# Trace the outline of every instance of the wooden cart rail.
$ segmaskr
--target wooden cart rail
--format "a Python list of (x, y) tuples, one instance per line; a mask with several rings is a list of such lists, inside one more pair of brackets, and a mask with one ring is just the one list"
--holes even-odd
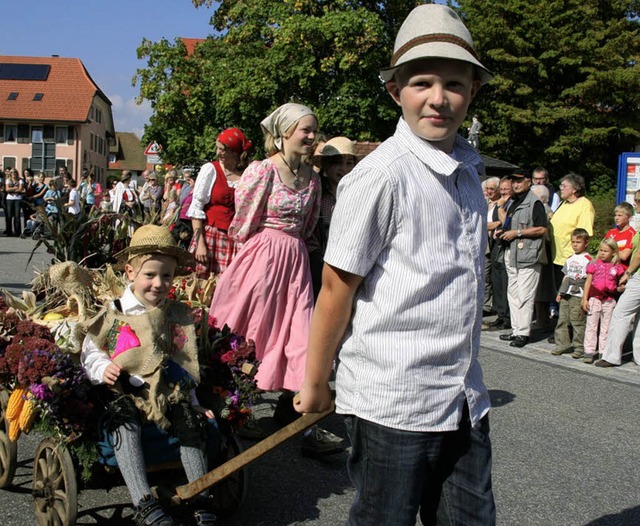
[(289, 439), (301, 433), (334, 411), (334, 404), (323, 413), (311, 413), (305, 414), (290, 424), (282, 428), (276, 432), (198, 479), (188, 484), (176, 488), (176, 494), (182, 500), (187, 500), (206, 490), (259, 458)]

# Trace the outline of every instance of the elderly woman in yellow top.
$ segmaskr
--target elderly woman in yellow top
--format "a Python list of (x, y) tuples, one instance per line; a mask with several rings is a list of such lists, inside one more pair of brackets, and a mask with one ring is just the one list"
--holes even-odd
[(554, 269), (557, 285), (562, 281), (562, 268), (567, 258), (573, 254), (571, 243), (571, 234), (577, 228), (584, 228), (592, 237), (595, 215), (595, 211), (592, 203), (584, 196), (585, 188), (585, 181), (582, 176), (575, 174), (568, 174), (561, 180), (560, 191), (561, 203), (555, 212), (551, 220), (552, 232), (552, 249)]

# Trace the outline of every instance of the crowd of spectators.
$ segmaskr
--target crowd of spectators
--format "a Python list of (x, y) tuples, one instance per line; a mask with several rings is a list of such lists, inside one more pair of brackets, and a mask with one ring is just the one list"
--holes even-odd
[[(555, 346), (552, 355), (570, 354), (574, 358), (601, 367), (620, 365), (623, 342), (634, 327), (635, 317), (640, 303), (626, 291), (626, 284), (640, 265), (640, 250), (636, 252), (640, 239), (637, 229), (640, 219), (640, 192), (635, 193), (635, 207), (625, 201), (616, 206), (612, 220), (615, 225), (598, 244), (593, 243), (595, 215), (594, 206), (586, 196), (584, 177), (571, 173), (561, 179), (558, 192), (550, 185), (548, 171), (537, 167), (533, 172), (518, 170), (501, 179), (493, 177), (485, 180), (482, 185), (487, 204), (487, 222), (488, 244), (486, 253), (485, 294), (484, 315), (496, 315), (495, 319), (482, 325), (484, 331), (504, 331), (499, 339), (519, 349), (529, 343), (532, 331), (554, 331), (548, 339)], [(607, 337), (617, 318), (623, 319), (614, 330), (615, 338)]]

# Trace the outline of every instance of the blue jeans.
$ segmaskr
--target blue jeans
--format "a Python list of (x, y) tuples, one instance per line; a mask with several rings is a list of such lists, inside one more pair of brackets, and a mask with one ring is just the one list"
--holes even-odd
[(353, 449), (348, 461), (348, 471), (356, 490), (356, 496), (351, 508), (347, 526), (415, 526), (418, 512), (424, 525), (471, 526), (487, 526), (495, 524), (495, 508), (491, 479), (491, 447), (488, 416), (483, 417), (477, 429), (471, 427), (466, 410), (458, 430), (449, 432), (407, 432), (386, 427), (349, 415), (345, 420)]

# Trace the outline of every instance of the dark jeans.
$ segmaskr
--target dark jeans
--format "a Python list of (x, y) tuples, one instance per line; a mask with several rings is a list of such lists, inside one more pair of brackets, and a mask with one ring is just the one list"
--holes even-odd
[(493, 290), (493, 310), (498, 314), (498, 319), (508, 326), (511, 324), (510, 316), (510, 312), (507, 294), (508, 284), (508, 280), (506, 268), (504, 262), (504, 252), (497, 244), (492, 247), (491, 256), (491, 282)]
[(21, 227), (21, 220), (22, 200), (15, 200), (7, 199), (5, 203), (6, 209), (6, 228), (8, 236), (20, 236), (22, 230)]
[(348, 471), (356, 490), (356, 496), (351, 508), (347, 526), (415, 526), (418, 510), (424, 525), (471, 526), (489, 526), (495, 524), (495, 509), (491, 478), (491, 449), (488, 415), (482, 419), (477, 429), (471, 427), (466, 410), (458, 431), (444, 432), (407, 432), (386, 427), (352, 416), (345, 417), (352, 448), (348, 463)]

